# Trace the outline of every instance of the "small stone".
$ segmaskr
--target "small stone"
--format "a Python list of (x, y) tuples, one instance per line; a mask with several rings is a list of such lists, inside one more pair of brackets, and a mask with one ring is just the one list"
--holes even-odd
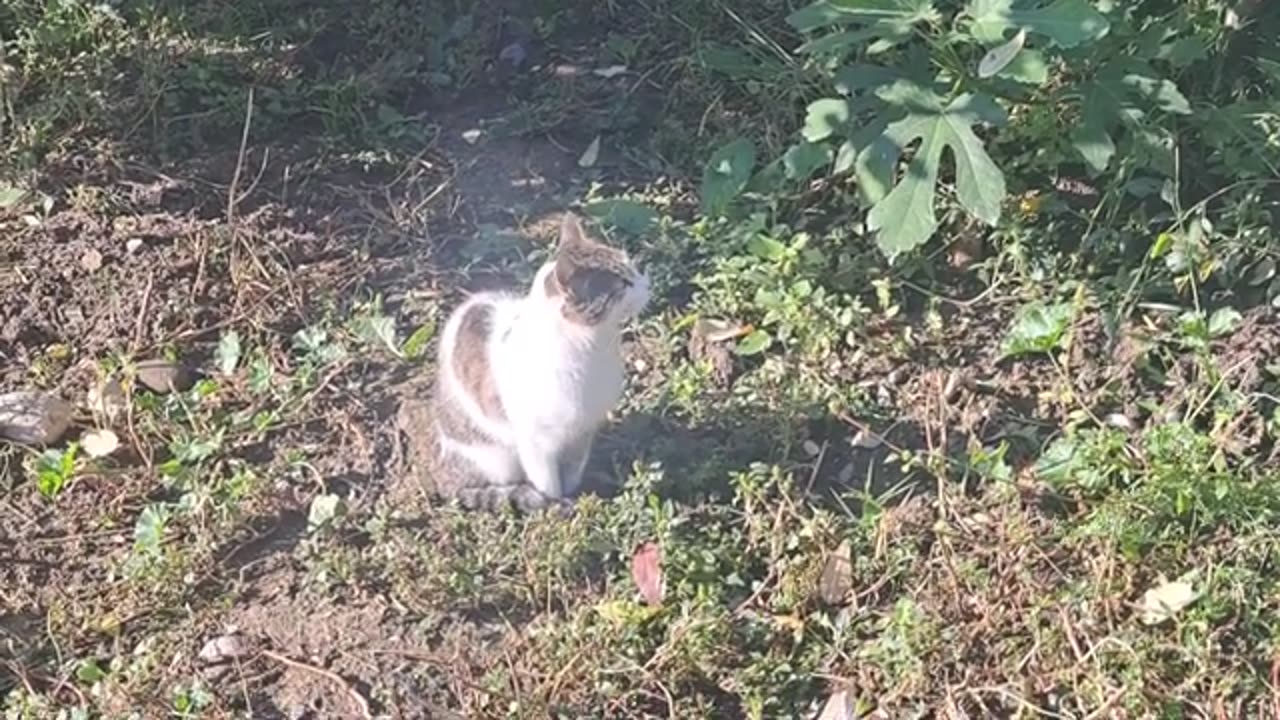
[(198, 656), (201, 661), (210, 664), (218, 664), (245, 657), (252, 652), (251, 644), (241, 635), (223, 635), (214, 638), (205, 643)]
[(94, 249), (90, 248), (82, 254), (79, 261), (82, 268), (89, 273), (93, 273), (100, 269), (103, 263), (103, 258), (100, 252)]
[(140, 250), (141, 250), (144, 244), (143, 240), (136, 238), (130, 238), (125, 244), (126, 252), (130, 255), (134, 255)]
[(112, 431), (108, 429), (96, 429), (84, 433), (79, 440), (81, 445), (89, 457), (98, 458), (108, 456), (120, 447), (119, 437)]
[(822, 451), (821, 447), (817, 443), (812, 440), (805, 440), (803, 444), (803, 448), (807, 455), (811, 457), (817, 457)]
[(190, 373), (183, 367), (165, 360), (158, 359), (139, 362), (136, 367), (137, 378), (144, 385), (155, 392), (162, 393), (185, 390), (191, 386), (192, 380)]
[(20, 443), (32, 445), (47, 445), (57, 441), (70, 426), (74, 407), (57, 396), (35, 391), (19, 391), (0, 395), (0, 437)]
[(1111, 426), (1120, 429), (1128, 431), (1133, 429), (1133, 423), (1126, 415), (1119, 413), (1112, 413), (1106, 417), (1106, 423)]

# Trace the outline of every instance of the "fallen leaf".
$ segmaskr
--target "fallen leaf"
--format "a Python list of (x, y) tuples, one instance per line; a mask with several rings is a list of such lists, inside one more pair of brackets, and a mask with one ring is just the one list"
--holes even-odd
[(851, 544), (846, 540), (840, 544), (836, 550), (827, 556), (819, 581), (819, 594), (824, 603), (832, 606), (846, 604), (849, 593), (853, 589), (852, 570), (852, 551)]
[(660, 550), (656, 543), (648, 542), (641, 545), (635, 552), (632, 559), (632, 576), (644, 600), (651, 606), (656, 606), (661, 604), (664, 592), (662, 571), (660, 565)]
[(839, 690), (831, 694), (815, 720), (855, 720), (853, 701), (846, 690)]
[(1198, 598), (1199, 594), (1185, 578), (1173, 581), (1166, 581), (1146, 591), (1140, 603), (1140, 619), (1143, 624), (1156, 625), (1172, 618)]
[(579, 158), (578, 163), (579, 167), (586, 168), (593, 167), (597, 162), (600, 150), (601, 142), (600, 136), (596, 136)]
[(114, 452), (120, 445), (117, 435), (109, 429), (98, 429), (85, 432), (81, 437), (80, 442), (81, 446), (89, 457), (98, 458), (107, 456)]

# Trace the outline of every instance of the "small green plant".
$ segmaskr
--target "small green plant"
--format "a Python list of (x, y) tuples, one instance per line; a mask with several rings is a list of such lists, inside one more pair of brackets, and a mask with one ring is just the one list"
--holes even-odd
[(34, 463), (34, 472), (39, 493), (49, 500), (55, 500), (73, 479), (77, 468), (78, 444), (73, 442), (63, 449), (48, 449), (36, 456)]

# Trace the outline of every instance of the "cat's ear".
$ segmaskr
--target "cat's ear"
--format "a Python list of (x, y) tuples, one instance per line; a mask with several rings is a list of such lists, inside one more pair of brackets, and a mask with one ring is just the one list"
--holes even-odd
[(584, 245), (589, 243), (588, 237), (578, 216), (570, 212), (566, 212), (563, 216), (559, 237), (559, 248), (564, 249)]
[(572, 277), (576, 272), (582, 255), (581, 249), (589, 244), (588, 238), (579, 218), (575, 214), (566, 212), (563, 216), (555, 259), (555, 277), (561, 287), (567, 287)]

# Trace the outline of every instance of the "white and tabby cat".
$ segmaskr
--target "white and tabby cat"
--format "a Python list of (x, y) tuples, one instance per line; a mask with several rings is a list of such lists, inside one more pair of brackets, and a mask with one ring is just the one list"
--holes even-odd
[(563, 500), (578, 490), (595, 434), (623, 393), (624, 377), (620, 338), (622, 325), (641, 311), (649, 299), (649, 282), (621, 250), (609, 247), (586, 234), (577, 217), (566, 213), (554, 258), (538, 270), (528, 294), (476, 293), (455, 310), (446, 324), (440, 342), (432, 408), (436, 442), (429, 472), (437, 493), (471, 508), (493, 508), (510, 502), (525, 511)]

